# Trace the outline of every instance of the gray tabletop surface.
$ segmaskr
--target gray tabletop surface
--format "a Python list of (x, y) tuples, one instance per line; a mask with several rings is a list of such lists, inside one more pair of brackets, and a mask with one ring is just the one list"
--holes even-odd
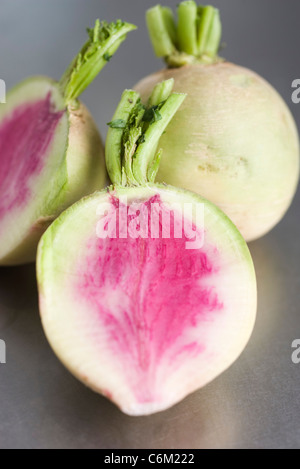
[[(294, 365), (291, 359), (293, 341), (300, 338), (300, 196), (299, 191), (291, 209), (281, 224), (266, 237), (250, 245), (257, 273), (259, 297), (258, 316), (255, 331), (248, 347), (239, 360), (225, 373), (204, 389), (198, 391), (168, 411), (147, 417), (135, 418), (124, 415), (111, 403), (85, 388), (68, 373), (55, 357), (47, 343), (40, 324), (34, 265), (0, 269), (0, 339), (5, 340), (7, 348), (7, 363), (0, 366), (0, 448), (148, 448), (152, 449), (209, 448), (300, 448), (300, 365)], [(144, 10), (156, 2), (149, 0), (0, 0), (0, 76), (9, 88), (28, 75), (43, 74), (58, 78), (85, 38), (85, 29), (98, 17), (110, 20), (120, 17), (139, 25), (139, 30), (131, 34), (111, 63), (84, 94), (83, 99), (94, 115), (103, 135), (123, 89), (132, 87), (139, 79), (163, 65), (153, 56), (144, 25)], [(214, 0), (222, 12), (226, 58), (255, 70), (269, 80), (288, 102), (300, 128), (300, 107), (291, 102), (291, 82), (300, 76), (299, 45), (300, 0)], [(175, 7), (176, 1), (167, 0), (162, 3)]]

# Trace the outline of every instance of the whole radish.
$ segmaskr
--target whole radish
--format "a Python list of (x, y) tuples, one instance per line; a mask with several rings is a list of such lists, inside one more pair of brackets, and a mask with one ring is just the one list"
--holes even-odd
[(26, 263), (35, 260), (37, 244), (42, 234), (52, 221), (67, 207), (82, 197), (106, 185), (106, 174), (103, 145), (95, 123), (87, 109), (77, 99), (94, 79), (116, 51), (134, 26), (119, 20), (114, 23), (101, 22), (97, 20), (94, 28), (88, 30), (89, 39), (72, 62), (59, 82), (43, 76), (30, 78), (16, 86), (7, 96), (7, 104), (0, 106), (0, 265), (10, 265)]
[(221, 34), (221, 25), (219, 11), (211, 6), (199, 6), (193, 1), (184, 1), (178, 5), (178, 22), (176, 26), (171, 9), (157, 6), (147, 11), (147, 23), (156, 55), (165, 59), (168, 68), (149, 76), (138, 83), (135, 88), (146, 99), (157, 82), (173, 77), (175, 81), (175, 91), (188, 93), (188, 97), (170, 125), (168, 132), (160, 141), (164, 154), (157, 177), (159, 181), (194, 191), (215, 203), (231, 218), (247, 241), (255, 240), (270, 231), (282, 218), (288, 209), (295, 193), (299, 178), (299, 139), (295, 123), (287, 106), (277, 92), (262, 78), (252, 71), (225, 61), (218, 56)]
[(110, 125), (106, 147), (107, 168), (113, 185), (83, 199), (64, 212), (44, 234), (39, 245), (37, 266), (41, 319), (48, 339), (55, 353), (70, 371), (87, 386), (109, 398), (129, 415), (146, 415), (166, 409), (215, 378), (235, 361), (246, 345), (253, 329), (256, 312), (256, 279), (252, 261), (247, 245), (234, 225), (216, 206), (194, 193), (154, 182), (161, 158), (161, 150), (157, 150), (158, 141), (175, 113), (186, 97), (182, 94), (171, 94), (173, 84), (172, 80), (156, 85), (147, 106), (142, 105), (138, 92), (126, 90)]

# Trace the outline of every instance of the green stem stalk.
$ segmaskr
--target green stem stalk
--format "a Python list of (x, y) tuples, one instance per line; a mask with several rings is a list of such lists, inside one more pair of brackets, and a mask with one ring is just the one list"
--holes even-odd
[(174, 85), (174, 79), (172, 78), (170, 79), (165, 81), (161, 83), (159, 83), (155, 86), (149, 99), (149, 104), (148, 102), (149, 107), (156, 106), (165, 101), (166, 101), (172, 92)]
[(112, 121), (108, 124), (110, 128), (107, 136), (106, 147), (106, 165), (111, 180), (114, 185), (133, 186), (145, 185), (149, 182), (154, 182), (159, 166), (162, 154), (160, 149), (157, 153), (158, 141), (187, 95), (175, 93), (171, 94), (173, 85), (173, 79), (156, 85), (147, 106), (142, 105), (139, 94), (135, 91), (127, 90), (123, 93), (122, 98)]
[(200, 55), (203, 55), (205, 53), (207, 41), (208, 41), (210, 31), (214, 17), (215, 10), (212, 6), (208, 6), (204, 8), (203, 8), (200, 19), (199, 23), (198, 38), (198, 50)]
[(186, 94), (174, 94), (169, 97), (160, 110), (161, 119), (151, 124), (145, 133), (145, 142), (138, 146), (133, 163), (133, 172), (138, 184), (142, 185), (147, 183), (148, 169), (153, 163), (153, 149), (157, 148), (158, 143), (163, 133), (186, 97)]
[(177, 33), (175, 21), (173, 12), (171, 8), (167, 7), (162, 7), (161, 9), (165, 25), (170, 38), (173, 44), (176, 45), (177, 43)]
[(220, 17), (220, 14), (218, 10), (215, 10), (214, 13), (213, 19), (211, 24), (208, 36), (205, 49), (204, 54), (211, 57), (215, 57), (218, 53), (220, 46), (222, 34), (222, 25)]
[(183, 52), (189, 55), (197, 56), (198, 52), (197, 45), (197, 31), (196, 27), (197, 23), (198, 8), (195, 2), (191, 0), (181, 2), (178, 7), (178, 28), (177, 30), (179, 47), (181, 52)]
[(78, 98), (96, 77), (105, 66), (118, 49), (121, 43), (125, 40), (128, 33), (137, 27), (133, 25), (119, 20), (114, 23), (101, 22), (97, 20), (93, 29), (88, 29), (89, 39), (78, 54), (71, 63), (63, 75), (60, 81), (60, 85), (64, 95), (65, 101), (67, 104)]
[(110, 127), (107, 135), (106, 144), (106, 165), (108, 173), (113, 184), (122, 185), (122, 143), (124, 130), (128, 124), (129, 119), (139, 100), (139, 95), (137, 92), (129, 90), (125, 90), (122, 96), (121, 100), (113, 117), (113, 120), (108, 124)]
[[(176, 48), (174, 43), (173, 43), (170, 31), (170, 20), (169, 15), (167, 19), (166, 10), (158, 5), (157, 6), (148, 10), (146, 14), (146, 21), (155, 54), (159, 57), (163, 57), (168, 56), (175, 52)], [(174, 25), (175, 28), (175, 22)]]
[(187, 64), (200, 63), (210, 64), (218, 62), (222, 60), (218, 55), (222, 33), (222, 28), (219, 11), (215, 8), (211, 6), (198, 6), (194, 0), (185, 0), (178, 5), (178, 23), (176, 26), (173, 14), (169, 8), (162, 7), (158, 5), (147, 11), (146, 16), (149, 33), (154, 50), (157, 56), (164, 58), (169, 67), (180, 67)]

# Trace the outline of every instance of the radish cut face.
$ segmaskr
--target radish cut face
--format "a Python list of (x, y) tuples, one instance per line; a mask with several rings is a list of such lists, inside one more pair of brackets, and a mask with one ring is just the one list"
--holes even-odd
[[(252, 261), (247, 246), (236, 228), (219, 209), (197, 195), (169, 187), (149, 184), (145, 187), (129, 188), (119, 187), (87, 197), (63, 213), (48, 230), (40, 243), (38, 259), (38, 276), (42, 322), (48, 339), (56, 354), (74, 375), (91, 388), (108, 397), (129, 415), (145, 415), (166, 409), (197, 389), (207, 384), (232, 364), (246, 346), (254, 325), (256, 310), (256, 283)], [(195, 216), (200, 210), (202, 217)]]
[(12, 115), (5, 118), (0, 125), (0, 144), (1, 162), (2, 170), (0, 174), (0, 183), (2, 195), (0, 202), (0, 216), (2, 217), (8, 212), (16, 208), (24, 206), (32, 196), (31, 192), (30, 183), (34, 184), (35, 178), (39, 176), (43, 169), (48, 154), (52, 144), (54, 143), (55, 131), (64, 113), (55, 110), (55, 106), (52, 101), (52, 94), (49, 90), (49, 94), (45, 98), (21, 105), (12, 111)]
[(65, 154), (68, 143), (69, 126), (67, 110), (57, 85), (46, 78), (30, 79), (10, 94), (5, 110), (0, 116), (0, 150), (1, 160), (0, 181), (1, 187), (0, 210), (0, 259), (3, 259), (33, 231), (36, 220), (53, 215), (53, 205), (57, 207), (59, 203), (58, 195), (67, 180), (67, 167), (65, 163)]

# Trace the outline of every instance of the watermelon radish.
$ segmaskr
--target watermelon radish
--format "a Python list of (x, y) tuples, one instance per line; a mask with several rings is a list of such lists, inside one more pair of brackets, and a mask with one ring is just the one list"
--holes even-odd
[(154, 182), (161, 155), (157, 148), (158, 140), (186, 96), (172, 93), (172, 80), (156, 86), (147, 107), (142, 105), (138, 93), (126, 90), (110, 126), (106, 148), (107, 166), (113, 185), (83, 199), (64, 212), (44, 234), (39, 245), (37, 267), (41, 317), (46, 335), (55, 353), (70, 371), (87, 386), (110, 399), (125, 413), (136, 416), (150, 414), (166, 409), (215, 378), (236, 360), (246, 345), (253, 329), (256, 312), (256, 279), (252, 261), (247, 245), (234, 225), (216, 206), (194, 193)]
[(252, 71), (225, 61), (218, 56), (222, 28), (218, 10), (210, 6), (198, 8), (194, 1), (184, 1), (178, 5), (178, 22), (176, 26), (171, 9), (156, 6), (147, 12), (147, 23), (156, 55), (165, 58), (168, 68), (148, 76), (136, 85), (135, 89), (146, 99), (155, 84), (172, 77), (175, 81), (175, 91), (188, 93), (188, 97), (170, 125), (168, 133), (162, 137), (160, 144), (164, 154), (156, 180), (197, 192), (215, 203), (231, 218), (247, 241), (257, 239), (272, 229), (282, 218), (288, 209), (294, 196), (299, 178), (299, 139), (295, 123), (287, 106), (275, 90), (263, 79)]
[(1, 189), (0, 208), (0, 265), (11, 265), (35, 261), (37, 244), (43, 232), (61, 211), (85, 195), (105, 186), (107, 179), (102, 141), (93, 119), (87, 109), (77, 99), (105, 65), (134, 26), (120, 21), (110, 24), (96, 20), (95, 29), (88, 29), (89, 39), (67, 70), (60, 81), (56, 82), (48, 77), (34, 77), (26, 80), (13, 89), (7, 97), (7, 105), (0, 107), (0, 185)]

